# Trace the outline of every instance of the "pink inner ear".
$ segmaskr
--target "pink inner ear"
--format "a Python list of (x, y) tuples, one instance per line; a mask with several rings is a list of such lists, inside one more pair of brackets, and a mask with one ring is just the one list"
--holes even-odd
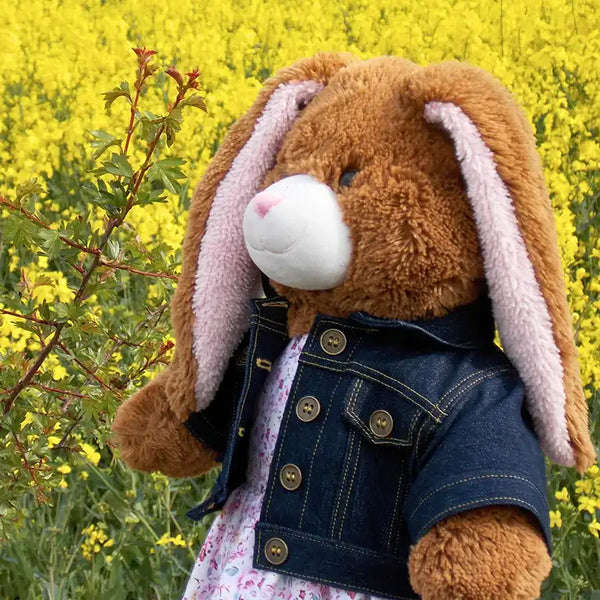
[(466, 184), (478, 231), (495, 318), (506, 353), (518, 370), (525, 385), (528, 405), (542, 446), (549, 458), (560, 465), (571, 466), (575, 463), (568, 433), (565, 410), (566, 398), (563, 382), (563, 368), (558, 347), (555, 343), (550, 316), (519, 228), (509, 191), (497, 171), (493, 155), (470, 118), (455, 104), (439, 102), (428, 102), (423, 115), (427, 121), (441, 125), (451, 136)]
[(197, 411), (206, 407), (215, 395), (230, 358), (248, 326), (249, 301), (258, 273), (248, 254), (243, 240), (242, 225), (244, 211), (249, 201), (258, 191), (269, 169), (273, 167), (284, 138), (298, 116), (302, 106), (309, 102), (324, 86), (312, 80), (283, 84), (275, 90), (255, 126), (252, 135), (234, 160), (230, 169), (218, 187), (213, 201), (199, 253), (192, 307), (194, 316), (193, 339), (193, 350), (197, 363), (196, 397)]

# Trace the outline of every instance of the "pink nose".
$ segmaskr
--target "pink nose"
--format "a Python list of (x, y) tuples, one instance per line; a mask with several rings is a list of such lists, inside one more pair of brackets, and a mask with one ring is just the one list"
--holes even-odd
[(264, 217), (273, 207), (281, 202), (283, 198), (277, 195), (272, 192), (267, 191), (263, 191), (256, 195), (253, 200), (255, 213), (256, 212), (260, 217)]

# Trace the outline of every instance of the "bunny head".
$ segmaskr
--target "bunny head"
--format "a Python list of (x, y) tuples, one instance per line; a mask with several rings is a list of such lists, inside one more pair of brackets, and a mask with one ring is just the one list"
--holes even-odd
[(379, 317), (410, 320), (437, 317), (488, 292), (504, 349), (525, 382), (529, 409), (546, 455), (559, 464), (585, 468), (596, 458), (587, 429), (587, 407), (580, 382), (570, 315), (568, 310), (552, 212), (530, 126), (509, 93), (489, 75), (464, 63), (447, 63), (423, 67), (391, 56), (362, 62), (347, 55), (321, 54), (284, 69), (267, 82), (250, 111), (233, 126), (198, 187), (191, 207), (184, 248), (184, 266), (172, 308), (177, 345), (174, 362), (162, 379), (162, 396), (180, 423), (212, 402), (229, 360), (248, 325), (249, 304), (262, 271), (276, 291), (288, 299), (290, 336), (308, 331), (317, 312), (342, 317), (359, 310)]

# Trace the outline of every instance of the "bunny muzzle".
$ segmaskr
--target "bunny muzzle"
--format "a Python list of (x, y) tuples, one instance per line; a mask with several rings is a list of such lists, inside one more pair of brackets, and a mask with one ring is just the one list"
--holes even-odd
[(253, 197), (247, 206), (243, 221), (243, 231), (246, 247), (251, 258), (258, 268), (271, 279), (286, 286), (304, 290), (327, 290), (341, 285), (346, 278), (352, 255), (352, 246), (349, 229), (343, 220), (342, 212), (333, 189), (309, 175), (301, 174), (281, 179)]

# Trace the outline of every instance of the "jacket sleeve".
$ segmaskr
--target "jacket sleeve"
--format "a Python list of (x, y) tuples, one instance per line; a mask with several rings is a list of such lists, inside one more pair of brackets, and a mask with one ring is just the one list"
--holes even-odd
[(546, 491), (546, 479), (544, 458), (529, 415), (524, 404), (524, 388), (516, 372), (511, 369), (485, 379), (475, 387), (466, 384), (464, 393), (455, 400), (445, 419), (434, 432), (417, 467), (418, 471), (405, 506), (405, 517), (414, 544), (437, 523), (450, 516), (471, 509), (495, 505), (509, 505), (521, 507), (536, 516), (550, 551), (551, 539)]

